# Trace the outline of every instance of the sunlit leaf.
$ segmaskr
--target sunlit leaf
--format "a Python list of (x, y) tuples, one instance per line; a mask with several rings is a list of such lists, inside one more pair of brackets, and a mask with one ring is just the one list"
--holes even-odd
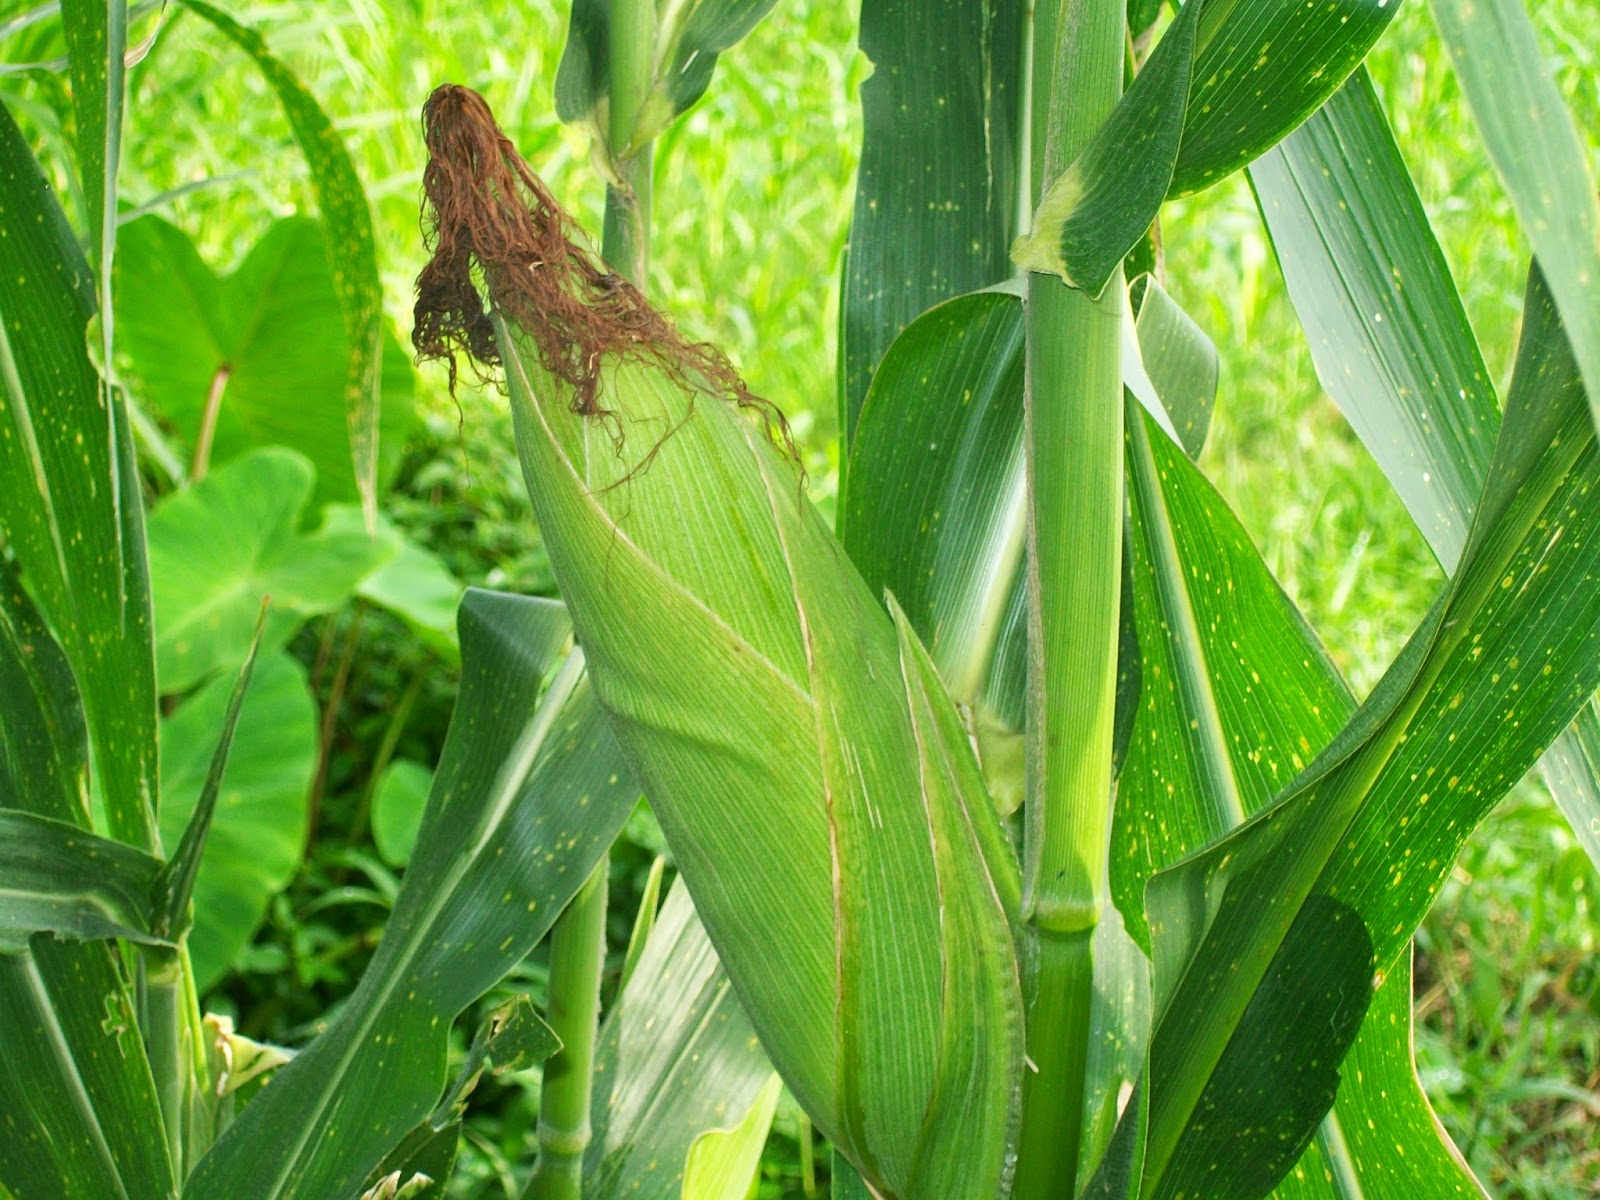
[(669, 892), (638, 965), (606, 1019), (597, 1045), (592, 1118), (595, 1132), (584, 1161), (584, 1193), (596, 1200), (674, 1200), (686, 1190), (685, 1166), (692, 1147), (705, 1131), (735, 1127), (757, 1101), (773, 1072), (696, 915), (686, 888), (678, 881)]
[[(127, 356), (136, 396), (173, 426), (178, 440), (194, 453), (210, 423), (207, 458), (214, 467), (269, 445), (284, 445), (305, 455), (317, 470), (317, 502), (355, 500), (358, 492), (345, 405), (350, 349), (321, 223), (295, 216), (274, 222), (228, 277), (218, 277), (180, 228), (149, 215), (123, 226), (116, 272), (119, 346)], [(413, 373), (407, 356), (385, 328), (381, 348), (378, 484), (386, 483), (413, 422)]]

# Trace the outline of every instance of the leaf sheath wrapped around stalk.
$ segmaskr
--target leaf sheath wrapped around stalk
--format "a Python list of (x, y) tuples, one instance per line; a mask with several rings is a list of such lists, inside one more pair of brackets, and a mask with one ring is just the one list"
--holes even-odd
[(439, 89), (424, 112), (431, 155), (425, 186), (435, 219), (435, 256), (419, 282), (417, 346), (439, 357), (459, 348), (504, 367), (530, 496), (602, 704), (666, 831), (702, 918), (767, 1051), (797, 1097), (885, 1198), (1004, 1195), (1022, 1059), (1022, 1008), (1010, 927), (1019, 897), (1016, 869), (954, 710), (916, 636), (874, 598), (803, 493), (798, 470), (767, 434), (783, 424), (710, 347), (687, 345), (635, 291), (570, 240), (566, 218), (495, 126), (481, 99), (462, 88)]

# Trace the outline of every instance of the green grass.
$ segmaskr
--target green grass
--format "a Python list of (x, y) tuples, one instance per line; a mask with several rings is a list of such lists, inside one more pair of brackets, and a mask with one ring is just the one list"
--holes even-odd
[[(853, 45), (853, 3), (787, 3), (721, 64), (707, 99), (661, 143), (651, 292), (689, 334), (722, 345), (756, 388), (790, 413), (808, 458), (814, 495), (827, 504), (837, 477), (834, 378), (838, 259), (847, 231), (859, 122), (853, 98), (865, 68)], [(1600, 1176), (1600, 959), (1595, 876), (1537, 781), (1515, 793), (1475, 836), (1418, 937), (1419, 1063), (1442, 1118), (1497, 1197), (1591, 1196)], [(1273, 571), (1361, 694), (1370, 689), (1424, 612), (1442, 578), (1396, 497), (1322, 392), (1243, 179), (1172, 206), (1163, 220), (1170, 288), (1217, 341), (1225, 372), (1205, 468), (1240, 513)], [(598, 231), (602, 188), (583, 136), (556, 123), (549, 94), (564, 32), (565, 0), (525, 0), (512, 8), (451, 0), (270, 0), (233, 6), (303, 75), (348, 139), (372, 196), (390, 315), (407, 331), (412, 279), (425, 256), (416, 215), (423, 158), (417, 112), (434, 84), (455, 80), (483, 90), (526, 155), (585, 226)], [(265, 85), (199, 21), (180, 17), (136, 71), (123, 188), (135, 204), (187, 183), (214, 181), (168, 207), (216, 266), (231, 266), (276, 215), (312, 208), (303, 165)], [(366, 666), (350, 684), (322, 818), (325, 837), (252, 953), (253, 984), (232, 994), (260, 1007), (240, 1018), (268, 1036), (304, 1035), (321, 1001), (349, 987), (369, 951), (394, 881), (361, 851), (356, 797), (387, 706), (421, 665), (404, 657), (402, 638), (373, 616), (357, 634)], [(1478, 142), (1423, 5), (1407, 5), (1370, 62), (1492, 369), (1506, 376), (1514, 343), (1528, 250)], [(463, 388), (456, 408), (438, 372), (424, 374), (425, 422), (409, 449), (389, 510), (472, 582), (543, 592), (552, 585), (523, 492), (504, 403), (494, 392)], [(1600, 126), (1600, 10), (1589, 0), (1546, 0), (1530, 6), (1548, 55), (1590, 141)], [(532, 1080), (510, 1080), (481, 1096), (493, 1116), (474, 1125), (458, 1195), (497, 1196), (531, 1151)], [(443, 728), (450, 688), (432, 679), (402, 753), (426, 761)], [(762, 1197), (798, 1196), (797, 1129), (789, 1122), (768, 1165)], [(642, 870), (643, 849), (618, 865), (623, 876)], [(301, 649), (314, 659), (321, 630), (311, 629)], [(350, 635), (346, 614), (330, 644)]]

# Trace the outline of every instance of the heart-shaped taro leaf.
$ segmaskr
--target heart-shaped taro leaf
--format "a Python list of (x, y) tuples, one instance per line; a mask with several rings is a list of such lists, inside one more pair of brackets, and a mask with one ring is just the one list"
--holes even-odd
[(298, 454), (280, 447), (258, 451), (216, 472), (197, 485), (167, 498), (152, 512), (147, 530), (157, 632), (157, 676), (163, 695), (183, 691), (218, 671), (235, 671), (248, 649), (264, 597), (271, 601), (261, 642), (264, 657), (283, 646), (307, 617), (333, 610), (351, 596), (362, 582), (396, 555), (397, 544), (350, 530), (330, 529), (302, 532), (302, 513), (312, 493), (314, 478), (310, 464)]
[[(306, 832), (308, 795), (317, 757), (317, 712), (301, 665), (282, 653), (259, 659), (246, 692), (194, 891), (194, 923), (187, 937), (199, 989), (205, 989), (221, 977), (260, 924), (270, 897), (287, 884), (300, 862)], [(161, 723), (162, 831), (165, 846), (176, 847), (200, 792), (233, 684), (231, 677), (220, 674)]]
[[(130, 222), (120, 232), (116, 270), (117, 329), (137, 393), (169, 422), (193, 451), (211, 394), (221, 388), (209, 461), (219, 465), (265, 445), (286, 445), (304, 454), (316, 466), (318, 503), (356, 500), (345, 398), (349, 350), (320, 223), (307, 217), (293, 217), (274, 222), (230, 276), (219, 277), (181, 229), (153, 215)], [(382, 486), (399, 460), (398, 451), (414, 420), (414, 378), (409, 359), (392, 334), (385, 329), (382, 360), (379, 481)]]

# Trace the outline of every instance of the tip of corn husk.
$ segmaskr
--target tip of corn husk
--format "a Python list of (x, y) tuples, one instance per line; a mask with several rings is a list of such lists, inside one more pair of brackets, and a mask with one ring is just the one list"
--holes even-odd
[(609, 269), (581, 239), (573, 222), (498, 125), (485, 99), (471, 88), (447, 83), (434, 91), (423, 107), (424, 136), (429, 156), (423, 179), (423, 229), (430, 257), (418, 277), (413, 336), (418, 361), (446, 361), (453, 393), (461, 353), (484, 374), (502, 363), (489, 308), (533, 343), (545, 372), (570, 389), (572, 412), (600, 419), (612, 415), (603, 398), (603, 369), (608, 360), (631, 358), (652, 362), (686, 390), (719, 396), (760, 413), (770, 433), (794, 458), (798, 457), (786, 420), (772, 403), (753, 394), (723, 354), (711, 344), (687, 342), (626, 278)]

